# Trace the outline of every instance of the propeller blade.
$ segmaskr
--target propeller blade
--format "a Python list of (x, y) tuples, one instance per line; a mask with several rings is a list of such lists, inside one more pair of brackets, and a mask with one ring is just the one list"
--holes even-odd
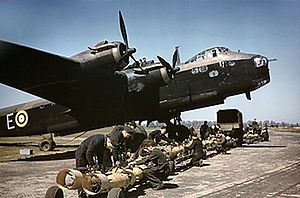
[(175, 68), (177, 62), (178, 54), (178, 48), (177, 48), (174, 53), (173, 56), (172, 61), (173, 59), (172, 64), (173, 68)]
[(134, 57), (131, 53), (130, 56), (132, 58), (135, 63), (139, 65), (139, 63)]
[(178, 50), (175, 50), (174, 55), (173, 53), (172, 64), (173, 62), (172, 67), (166, 60), (165, 61), (162, 57), (158, 56), (157, 57), (160, 62), (167, 70), (168, 74), (171, 79), (174, 79), (175, 77), (176, 71), (177, 73), (180, 69), (180, 68), (176, 66), (176, 65), (178, 58)]
[(122, 36), (123, 39), (127, 49), (129, 48), (128, 39), (125, 25), (123, 17), (121, 11), (119, 11), (119, 18), (120, 28)]
[(168, 75), (170, 79), (174, 79), (175, 75), (174, 75), (176, 71), (174, 70), (168, 62), (161, 57), (159, 56), (157, 56), (157, 57), (160, 62), (167, 70)]
[(117, 63), (116, 63), (114, 68), (117, 69), (121, 69), (118, 67), (120, 67), (122, 62), (126, 62), (127, 64), (129, 63), (128, 58), (131, 57), (138, 66), (138, 63), (135, 58), (134, 58), (132, 54), (133, 54), (137, 51), (136, 50), (135, 48), (130, 48), (129, 45), (127, 34), (125, 23), (123, 18), (122, 13), (123, 12), (119, 11), (119, 22), (121, 33), (124, 43), (126, 47), (125, 53), (123, 55)]
[(167, 68), (168, 71), (171, 71), (172, 69), (171, 65), (165, 60), (161, 57), (159, 56), (157, 56), (158, 59), (163, 66)]

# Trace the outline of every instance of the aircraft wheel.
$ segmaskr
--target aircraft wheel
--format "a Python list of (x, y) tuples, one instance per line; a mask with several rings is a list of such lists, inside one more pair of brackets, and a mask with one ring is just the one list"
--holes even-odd
[(46, 193), (45, 198), (64, 198), (63, 190), (56, 186), (52, 186), (50, 187), (49, 187)]
[(124, 195), (124, 191), (120, 188), (112, 188), (108, 193), (107, 198), (122, 198), (126, 197)]
[(44, 140), (40, 142), (39, 147), (41, 151), (50, 151), (54, 150), (54, 149), (56, 145), (54, 141), (52, 140)]

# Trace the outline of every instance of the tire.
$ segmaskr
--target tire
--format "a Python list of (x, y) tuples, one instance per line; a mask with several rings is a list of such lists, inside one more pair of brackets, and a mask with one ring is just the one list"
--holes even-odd
[(39, 147), (41, 151), (53, 151), (56, 145), (54, 141), (52, 140), (44, 140), (40, 142)]
[(264, 142), (265, 141), (269, 141), (269, 136), (268, 132), (263, 132), (261, 136)]
[(123, 198), (125, 197), (124, 194), (123, 190), (120, 188), (112, 188), (108, 193), (107, 198)]
[(46, 193), (45, 198), (64, 198), (63, 190), (61, 189), (57, 186), (53, 186), (49, 187)]
[(237, 144), (238, 147), (241, 147), (243, 142), (243, 137), (244, 133), (243, 129), (234, 129), (234, 136), (233, 137), (238, 139)]

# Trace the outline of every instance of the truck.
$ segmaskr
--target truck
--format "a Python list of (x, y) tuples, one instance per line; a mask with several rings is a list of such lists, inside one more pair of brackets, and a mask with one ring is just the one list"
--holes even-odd
[(217, 124), (219, 125), (220, 129), (224, 134), (233, 138), (237, 138), (238, 139), (237, 144), (237, 146), (242, 146), (243, 140), (244, 131), (243, 126), (243, 117), (241, 112), (237, 109), (222, 109), (224, 110), (219, 110), (217, 113)]

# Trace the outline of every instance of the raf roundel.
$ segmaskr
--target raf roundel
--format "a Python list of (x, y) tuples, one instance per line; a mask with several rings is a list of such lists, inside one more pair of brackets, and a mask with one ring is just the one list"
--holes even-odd
[(22, 110), (21, 110), (16, 114), (15, 118), (15, 122), (19, 128), (20, 126), (21, 128), (26, 126), (28, 122), (28, 115), (26, 111)]

